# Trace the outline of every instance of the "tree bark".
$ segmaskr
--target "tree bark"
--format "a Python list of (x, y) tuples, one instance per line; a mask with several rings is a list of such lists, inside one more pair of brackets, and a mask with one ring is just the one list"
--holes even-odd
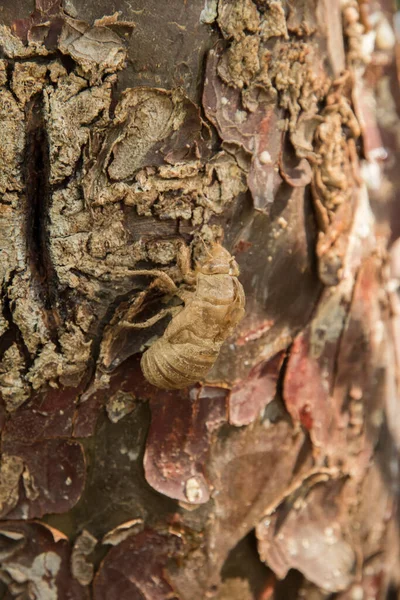
[[(1, 597), (49, 599), (227, 600), (396, 598), (400, 588), (398, 524), (400, 303), (399, 298), (399, 183), (398, 52), (390, 0), (170, 0), (98, 1), (58, 0), (5, 0), (0, 10), (0, 196), (0, 264), (2, 283), (0, 326), (1, 461), (0, 484)], [(215, 365), (204, 378), (195, 375), (214, 323), (186, 299), (200, 296), (197, 284), (185, 277), (184, 256), (197, 274), (220, 243), (237, 261), (246, 298), (246, 315), (223, 345)], [(159, 339), (155, 365), (169, 364), (166, 375), (175, 381), (182, 375), (177, 345), (166, 346), (166, 328), (185, 310), (187, 331), (205, 329), (185, 356), (186, 372), (197, 383), (177, 391), (155, 388), (143, 375), (140, 358)], [(210, 314), (229, 335), (217, 305)], [(232, 270), (221, 279), (228, 288), (235, 276)], [(212, 292), (216, 279), (206, 274)]]

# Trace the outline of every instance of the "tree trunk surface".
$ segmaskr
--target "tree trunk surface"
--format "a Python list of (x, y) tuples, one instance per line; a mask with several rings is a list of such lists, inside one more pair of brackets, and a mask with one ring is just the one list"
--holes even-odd
[[(400, 324), (399, 168), (400, 132), (395, 8), (390, 0), (63, 0), (3, 0), (0, 10), (0, 257), (2, 309), (0, 315), (1, 462), (0, 467), (0, 596), (5, 599), (73, 600), (228, 600), (311, 599), (366, 600), (399, 598), (400, 572), (398, 519), (400, 423), (399, 398)], [(216, 276), (205, 272), (209, 257), (222, 244), (241, 269)], [(242, 283), (246, 300), (245, 316), (235, 329), (223, 316), (235, 312), (239, 294), (222, 309), (214, 298), (226, 297)], [(182, 386), (175, 391), (155, 387), (143, 376), (141, 356), (151, 348), (151, 371)], [(209, 373), (198, 375), (202, 359), (211, 347), (212, 327), (222, 330), (220, 354)], [(185, 343), (167, 335), (181, 321)], [(200, 282), (210, 289), (202, 296)]]

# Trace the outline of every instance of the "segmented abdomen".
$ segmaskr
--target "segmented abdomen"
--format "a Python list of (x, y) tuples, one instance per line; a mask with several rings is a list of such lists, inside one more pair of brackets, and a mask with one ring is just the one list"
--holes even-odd
[(165, 389), (182, 389), (197, 382), (203, 378), (211, 368), (215, 362), (222, 344), (218, 343), (214, 343), (211, 347), (203, 348), (201, 344), (197, 345), (189, 343), (181, 344), (172, 344), (163, 338), (159, 338), (144, 354), (141, 360), (141, 368), (146, 379), (154, 386)]

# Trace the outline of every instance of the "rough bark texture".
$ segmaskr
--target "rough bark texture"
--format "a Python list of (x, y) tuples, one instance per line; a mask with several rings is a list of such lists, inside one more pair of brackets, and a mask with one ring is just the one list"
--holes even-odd
[[(0, 326), (1, 459), (0, 468), (0, 574), (3, 598), (134, 600), (368, 599), (397, 597), (400, 581), (397, 499), (398, 495), (400, 317), (399, 190), (398, 50), (392, 25), (393, 7), (389, 1), (339, 0), (108, 0), (35, 0), (4, 1), (0, 9), (0, 275), (2, 280)], [(140, 355), (161, 336), (180, 301), (164, 287), (167, 280), (183, 291), (182, 243), (194, 264), (220, 242), (236, 257), (246, 297), (246, 314), (205, 379), (187, 390), (163, 391), (148, 384), (140, 369)], [(157, 316), (163, 310), (166, 317), (148, 326), (129, 328)]]

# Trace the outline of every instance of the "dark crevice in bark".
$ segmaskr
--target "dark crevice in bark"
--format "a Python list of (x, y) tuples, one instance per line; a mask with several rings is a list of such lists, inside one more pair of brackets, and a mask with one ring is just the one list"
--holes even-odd
[(386, 596), (386, 600), (398, 600), (398, 588), (394, 585), (396, 584), (391, 584), (388, 591)]
[(50, 169), (49, 146), (43, 108), (43, 95), (37, 94), (27, 105), (25, 109), (26, 125), (26, 141), (24, 167), (27, 209), (26, 233), (27, 255), (31, 270), (46, 312), (47, 324), (52, 341), (58, 346), (57, 330), (60, 324), (56, 308), (57, 300), (57, 275), (52, 263), (49, 250), (48, 214), (50, 203), (50, 186), (49, 181)]
[(303, 431), (305, 435), (304, 441), (300, 448), (295, 464), (293, 468), (293, 475), (297, 475), (301, 473), (302, 470), (309, 460), (312, 455), (312, 443), (309, 432), (303, 427)]
[[(380, 430), (378, 440), (375, 447), (375, 459), (384, 482), (389, 494), (396, 498), (400, 499), (400, 485), (399, 481), (400, 463), (400, 457), (397, 446), (389, 427), (386, 414), (384, 417)], [(397, 506), (394, 514), (397, 524), (397, 529), (400, 536), (400, 504), (397, 500)], [(394, 597), (398, 599), (399, 596)]]
[(6, 62), (6, 68), (7, 80), (6, 85), (5, 83), (7, 89), (10, 93), (17, 104), (19, 105), (19, 100), (16, 95), (13, 88), (12, 83), (14, 69), (15, 63), (13, 62)]
[(68, 74), (73, 73), (76, 67), (76, 63), (72, 57), (68, 55), (63, 54), (60, 52), (56, 54), (61, 63), (66, 70)]
[[(306, 225), (305, 234), (306, 232), (307, 254), (309, 263), (309, 267), (312, 272), (319, 281), (318, 274), (318, 257), (316, 251), (316, 247), (318, 236), (318, 225), (316, 212), (311, 190), (311, 185), (306, 185), (304, 192), (304, 221)], [(318, 306), (320, 297), (315, 302), (314, 308)], [(310, 316), (310, 322), (314, 315), (314, 310)], [(321, 295), (324, 288), (321, 282)]]
[(251, 590), (255, 598), (261, 598), (262, 594), (271, 575), (271, 570), (260, 560), (257, 548), (257, 541), (254, 530), (240, 540), (235, 547), (231, 549), (227, 558), (221, 570), (221, 577), (223, 581), (240, 578), (248, 582)]
[[(335, 389), (339, 372), (339, 366), (340, 358), (343, 354), (343, 343), (344, 335), (352, 317), (351, 310), (353, 302), (359, 279), (360, 269), (358, 269), (354, 274), (354, 280), (353, 287), (351, 291), (351, 295), (346, 309), (346, 313), (343, 319), (342, 324), (341, 331), (338, 339), (333, 363), (331, 385), (331, 390)], [(343, 411), (345, 408), (343, 406)]]
[(111, 86), (111, 101), (109, 109), (109, 116), (110, 120), (113, 120), (115, 116), (115, 110), (118, 104), (121, 99), (123, 93), (127, 88), (125, 87), (121, 89), (120, 89), (118, 85), (118, 81)]

